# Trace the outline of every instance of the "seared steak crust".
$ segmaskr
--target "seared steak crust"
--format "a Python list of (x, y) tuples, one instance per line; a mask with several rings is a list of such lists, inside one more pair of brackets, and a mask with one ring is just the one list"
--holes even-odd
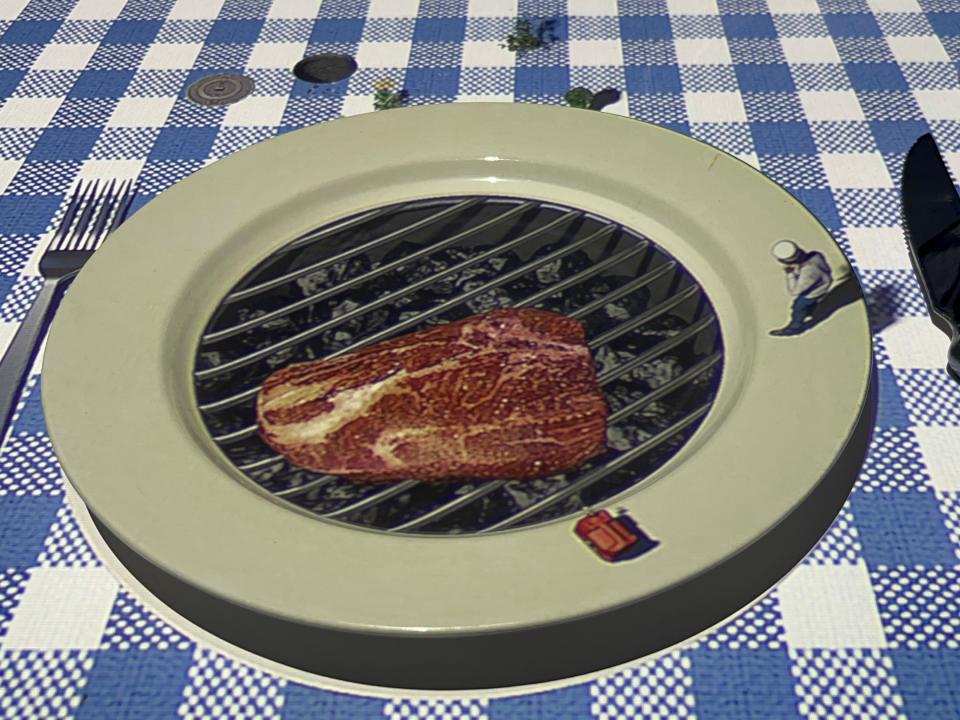
[(581, 323), (553, 312), (531, 309), (501, 309), (386, 341), (339, 358), (293, 365), (269, 375), (257, 399), (258, 424), (264, 441), (293, 464), (313, 471), (364, 481), (467, 479), (530, 479), (568, 471), (605, 450), (607, 406), (597, 380)]

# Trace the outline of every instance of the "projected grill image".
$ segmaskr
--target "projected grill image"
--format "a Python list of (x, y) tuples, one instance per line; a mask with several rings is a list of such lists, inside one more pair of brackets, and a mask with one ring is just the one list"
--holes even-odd
[[(713, 403), (722, 367), (722, 343), (718, 322), (708, 298), (692, 276), (673, 258), (637, 232), (579, 209), (529, 200), (488, 197), (461, 197), (417, 201), (376, 209), (307, 234), (264, 260), (225, 296), (206, 328), (196, 355), (194, 382), (197, 402), (211, 437), (239, 471), (276, 497), (330, 520), (396, 533), (475, 534), (528, 526), (577, 513), (613, 497), (640, 482), (676, 454), (696, 430)], [(364, 483), (313, 473), (293, 466), (259, 439), (254, 402), (265, 377), (292, 363), (337, 357), (390, 338), (504, 307), (542, 308), (583, 322), (601, 386), (609, 407), (607, 452), (567, 474), (536, 480)]]

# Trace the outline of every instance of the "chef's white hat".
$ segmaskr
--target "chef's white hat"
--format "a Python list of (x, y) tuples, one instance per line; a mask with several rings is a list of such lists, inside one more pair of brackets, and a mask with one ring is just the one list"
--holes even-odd
[(798, 258), (801, 252), (798, 246), (792, 240), (780, 240), (772, 246), (772, 253), (776, 259), (782, 262), (790, 262)]

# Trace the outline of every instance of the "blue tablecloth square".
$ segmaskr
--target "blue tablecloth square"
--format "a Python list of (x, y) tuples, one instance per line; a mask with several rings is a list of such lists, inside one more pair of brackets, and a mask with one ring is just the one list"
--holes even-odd
[(869, 126), (878, 148), (883, 153), (906, 153), (918, 137), (931, 131), (925, 120), (900, 120), (894, 121), (888, 120), (886, 121), (870, 121)]
[(362, 19), (337, 19), (323, 18), (315, 21), (309, 39), (310, 43), (356, 43), (361, 39), (364, 24)]
[(892, 649), (887, 651), (893, 662), (896, 676), (898, 693), (903, 699), (905, 711), (909, 717), (924, 720), (955, 718), (960, 717), (960, 654), (956, 650), (938, 649)]
[(413, 43), (428, 42), (460, 42), (464, 38), (466, 27), (466, 20), (462, 18), (433, 18), (421, 17), (416, 22), (413, 37)]
[(152, 160), (181, 160), (202, 159), (206, 157), (217, 135), (217, 129), (212, 127), (166, 127), (161, 130), (149, 157)]
[(4, 233), (28, 235), (39, 234), (45, 231), (49, 224), (52, 216), (61, 203), (61, 196), (43, 195), (39, 196), (6, 196), (0, 197), (0, 215), (4, 220)]
[(26, 568), (35, 565), (57, 511), (62, 506), (62, 499), (58, 496), (41, 494), (42, 495), (0, 495), (0, 567), (13, 568)]
[(741, 651), (724, 648), (709, 649), (702, 645), (686, 653), (692, 662), (691, 672), (696, 700), (696, 715), (699, 720), (780, 720), (799, 719), (798, 700), (795, 694), (790, 661), (786, 649), (762, 649)]
[(118, 97), (124, 94), (135, 73), (133, 70), (85, 70), (81, 74), (69, 92), (69, 97), (75, 98), (88, 97)]
[(60, 22), (52, 20), (17, 20), (10, 24), (5, 33), (0, 38), (0, 44), (42, 45), (48, 42), (60, 27)]
[(31, 161), (48, 161), (81, 160), (88, 157), (100, 134), (99, 128), (74, 128), (48, 127), (42, 134), (27, 158)]
[(816, 147), (808, 123), (801, 121), (785, 121), (781, 122), (751, 122), (750, 126), (757, 153), (770, 155), (787, 154), (816, 154)]
[(739, 64), (735, 67), (741, 90), (745, 92), (787, 92), (796, 90), (788, 65), (772, 63), (764, 64)]
[(926, 13), (926, 17), (935, 33), (940, 36), (960, 36), (960, 9), (956, 9), (952, 11), (942, 11), (942, 7), (950, 7), (952, 3), (939, 4), (938, 10)]
[(832, 35), (836, 38), (851, 37), (855, 38), (882, 37), (882, 32), (874, 16), (866, 11), (862, 13), (825, 13), (823, 17)]
[(651, 94), (666, 93), (681, 93), (681, 85), (679, 72), (675, 66), (666, 65), (660, 66), (642, 66), (630, 65), (625, 68), (626, 86), (627, 93), (647, 93)]
[(187, 672), (192, 662), (192, 652), (177, 650), (123, 650), (107, 649), (98, 652), (83, 691), (85, 697), (75, 714), (76, 720), (102, 720), (106, 718), (134, 718), (138, 720), (167, 720), (176, 716), (188, 678)]
[(256, 41), (263, 26), (263, 20), (255, 19), (240, 20), (232, 19), (218, 19), (213, 25), (206, 39), (206, 43), (252, 43)]
[(747, 15), (724, 15), (722, 19), (724, 29), (728, 38), (777, 38), (777, 32), (771, 17), (766, 14), (749, 14)]
[(864, 557), (870, 567), (905, 565), (949, 565), (956, 562), (955, 548), (949, 538), (942, 514), (933, 493), (917, 491), (898, 492), (894, 503), (883, 492), (855, 490), (850, 499), (852, 510), (861, 539)]
[(867, 63), (850, 63), (846, 64), (846, 70), (854, 89), (867, 91), (874, 90), (883, 90), (904, 91), (908, 89), (906, 81), (898, 67), (895, 63), (882, 63), (871, 62)]
[[(564, 94), (569, 88), (569, 70), (565, 67), (518, 67), (515, 71), (515, 92), (517, 96), (549, 95)], [(409, 70), (407, 77), (409, 78), (413, 70)]]
[(457, 94), (459, 83), (460, 67), (450, 67), (448, 68), (408, 68), (403, 86), (411, 97), (436, 96), (453, 98)]
[(620, 34), (621, 40), (647, 40), (670, 39), (674, 37), (669, 17), (652, 15), (641, 15), (635, 16), (625, 15), (620, 18)]
[(163, 24), (161, 20), (116, 20), (111, 25), (109, 30), (102, 40), (102, 44), (147, 44), (152, 42)]
[(26, 70), (0, 70), (0, 96), (6, 97), (11, 94), (26, 74)]
[(313, 720), (322, 718), (324, 720), (384, 720), (386, 701), (378, 698), (372, 698), (329, 692), (296, 683), (289, 683), (284, 691), (283, 720)]
[(593, 701), (589, 684), (581, 684), (570, 687), (548, 691), (534, 695), (491, 699), (487, 712), (487, 720), (539, 720), (544, 717), (553, 720), (583, 720), (591, 717), (591, 705)]

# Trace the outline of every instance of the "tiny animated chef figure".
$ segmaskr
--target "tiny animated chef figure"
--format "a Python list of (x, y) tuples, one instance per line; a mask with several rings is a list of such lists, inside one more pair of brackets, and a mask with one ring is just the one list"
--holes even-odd
[(799, 334), (807, 328), (806, 320), (829, 291), (833, 280), (831, 270), (822, 253), (814, 251), (806, 252), (790, 240), (780, 240), (771, 248), (774, 258), (784, 266), (787, 290), (793, 298), (790, 323), (782, 328), (771, 330), (770, 334), (776, 336), (787, 336)]

